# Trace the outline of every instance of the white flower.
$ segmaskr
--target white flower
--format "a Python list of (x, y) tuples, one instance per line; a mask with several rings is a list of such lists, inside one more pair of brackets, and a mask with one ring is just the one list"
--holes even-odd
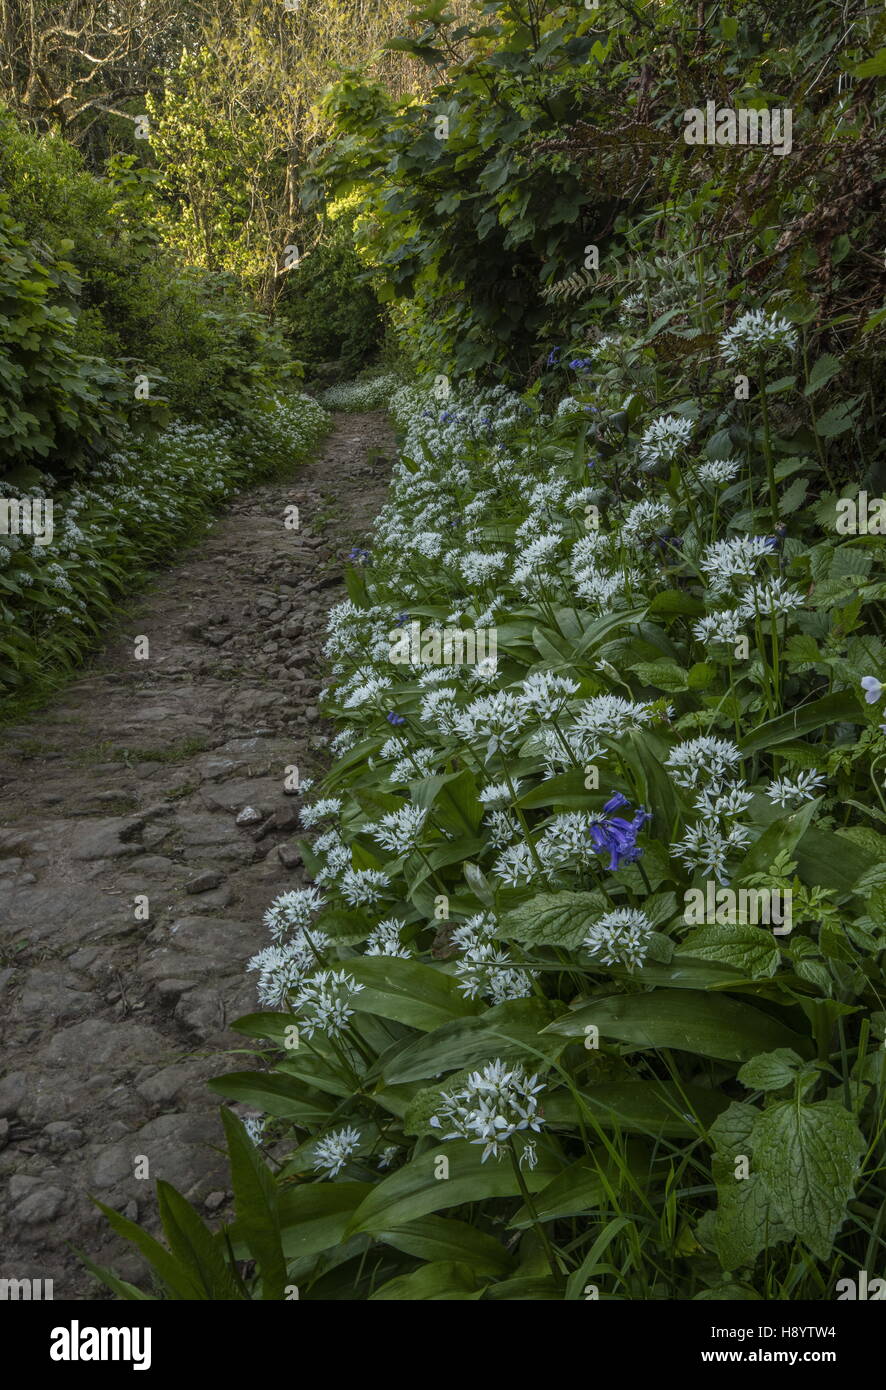
[(411, 805), (406, 805), (398, 810), (384, 815), (379, 822), (367, 825), (365, 830), (388, 851), (399, 856), (410, 852), (417, 847), (427, 816), (427, 810)]
[(481, 1161), (485, 1162), (490, 1155), (498, 1157), (507, 1141), (516, 1133), (527, 1130), (540, 1132), (543, 1122), (539, 1111), (537, 1095), (544, 1087), (536, 1075), (529, 1076), (522, 1066), (507, 1067), (502, 1059), (497, 1059), (470, 1075), (466, 1083), (454, 1091), (442, 1093), (438, 1112), (429, 1121), (433, 1128), (451, 1127), (450, 1132), (443, 1135), (444, 1140), (462, 1138), (485, 1145)]
[(700, 465), (697, 470), (697, 478), (701, 483), (716, 486), (722, 486), (732, 481), (737, 475), (740, 470), (740, 463), (734, 460), (711, 460)]
[(721, 354), (727, 363), (741, 361), (747, 354), (760, 352), (793, 351), (797, 342), (797, 333), (788, 320), (775, 314), (767, 314), (762, 308), (745, 312), (734, 325), (720, 336), (719, 345)]
[(302, 806), (299, 811), (299, 817), (303, 826), (309, 829), (319, 820), (331, 815), (336, 815), (341, 811), (342, 801), (338, 798), (328, 798), (309, 805)]
[(380, 1171), (390, 1167), (399, 1150), (397, 1145), (390, 1145), (385, 1148), (379, 1156), (377, 1165)]
[(649, 467), (661, 462), (668, 462), (674, 458), (678, 451), (689, 444), (693, 428), (693, 421), (672, 415), (667, 415), (656, 418), (645, 430), (640, 443), (640, 458), (643, 465)]
[(673, 748), (665, 761), (675, 783), (683, 788), (694, 788), (701, 780), (708, 778), (714, 783), (720, 782), (731, 768), (740, 761), (741, 755), (738, 746), (728, 740), (707, 736), (703, 736), (680, 744)]
[(365, 987), (343, 970), (325, 970), (300, 983), (292, 1005), (301, 1017), (301, 1029), (309, 1040), (318, 1029), (333, 1039), (341, 1034), (354, 1012), (351, 1003), (351, 998)]
[(693, 623), (693, 633), (697, 640), (707, 643), (718, 642), (734, 646), (742, 634), (743, 617), (739, 610), (720, 610), (705, 616)]
[(378, 901), (379, 899), (390, 886), (390, 880), (382, 871), (370, 869), (360, 870), (349, 868), (343, 876), (340, 886), (342, 894), (352, 906), (371, 905)]
[(323, 908), (325, 901), (315, 887), (306, 889), (289, 891), (277, 897), (264, 915), (264, 922), (275, 941), (279, 941), (287, 932), (297, 932), (308, 925), (315, 914)]
[(749, 580), (755, 576), (757, 562), (772, 551), (765, 537), (744, 535), (718, 541), (706, 547), (700, 561), (700, 566), (715, 593), (724, 591), (734, 579)]
[(634, 505), (628, 513), (620, 528), (620, 536), (623, 543), (630, 546), (637, 546), (652, 537), (669, 522), (671, 515), (670, 506), (665, 502), (646, 499)]
[(317, 1142), (314, 1147), (313, 1167), (318, 1171), (327, 1170), (330, 1177), (334, 1177), (342, 1170), (359, 1146), (362, 1132), (352, 1127), (345, 1127), (326, 1136)]
[(522, 683), (520, 689), (520, 700), (523, 705), (534, 712), (539, 719), (547, 720), (555, 717), (562, 711), (569, 697), (578, 691), (579, 683), (569, 678), (558, 676), (547, 670), (543, 670), (530, 674)]
[(455, 723), (458, 732), (468, 739), (476, 739), (482, 736), (488, 740), (488, 755), (512, 746), (524, 724), (526, 713), (525, 707), (517, 696), (509, 692), (499, 691), (475, 700), (456, 716)]
[(601, 958), (602, 962), (607, 965), (622, 964), (630, 970), (637, 966), (642, 966), (646, 956), (653, 927), (647, 916), (641, 910), (621, 908), (606, 913), (592, 925), (584, 939), (583, 945), (588, 952)]
[(776, 578), (761, 584), (753, 584), (743, 591), (738, 611), (746, 617), (754, 617), (760, 615), (784, 616), (804, 605), (804, 596), (797, 591), (789, 588), (781, 578)]
[(883, 684), (876, 678), (872, 676), (866, 676), (861, 679), (861, 686), (865, 693), (865, 702), (869, 704), (873, 704), (878, 702), (882, 696), (884, 688)]
[(800, 803), (813, 798), (826, 781), (824, 775), (808, 770), (799, 773), (793, 780), (788, 777), (775, 778), (767, 789), (766, 794), (772, 802), (784, 808), (790, 803)]
[(409, 958), (412, 953), (400, 940), (400, 933), (406, 924), (402, 921), (397, 919), (388, 919), (379, 923), (369, 935), (365, 954), (371, 956), (383, 956)]

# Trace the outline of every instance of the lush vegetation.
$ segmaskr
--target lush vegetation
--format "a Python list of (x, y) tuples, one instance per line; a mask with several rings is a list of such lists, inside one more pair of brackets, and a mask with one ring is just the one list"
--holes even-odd
[[(348, 74), (328, 98), (337, 133), (317, 155), (305, 199), (360, 197), (357, 240), (422, 380), (392, 398), (401, 444), (390, 497), (328, 628), (335, 763), (320, 786), (303, 785), (304, 860), (313, 884), (282, 895), (267, 911), (268, 946), (251, 961), (260, 1011), (237, 1023), (256, 1060), (213, 1083), (218, 1095), (260, 1112), (244, 1124), (224, 1108), (238, 1218), (218, 1235), (166, 1184), (158, 1192), (168, 1250), (116, 1213), (109, 1220), (148, 1257), (160, 1296), (223, 1299), (835, 1299), (838, 1281), (884, 1269), (886, 836), (882, 539), (859, 518), (883, 468), (873, 382), (882, 358), (883, 239), (875, 140), (883, 21), (860, 6), (796, 5), (606, 6), (606, 12), (495, 0), (457, 27), (437, 4), (396, 44), (433, 68), (437, 86), (406, 96)], [(684, 144), (682, 114), (714, 93), (722, 106), (792, 108), (794, 152)], [(121, 1297), (143, 1294), (99, 1271)]]

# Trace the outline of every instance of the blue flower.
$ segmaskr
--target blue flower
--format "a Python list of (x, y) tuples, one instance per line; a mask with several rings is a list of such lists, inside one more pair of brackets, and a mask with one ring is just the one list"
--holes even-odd
[(570, 368), (578, 371), (585, 370), (593, 365), (593, 359), (574, 358), (569, 364)]
[(391, 711), (386, 716), (388, 722), (394, 726), (399, 726), (405, 723), (405, 717), (395, 712)]
[(550, 352), (547, 359), (547, 365), (552, 366), (557, 363), (561, 349), (559, 347), (555, 347)]
[(357, 562), (364, 562), (368, 560), (370, 555), (370, 551), (366, 549), (358, 547), (353, 547), (349, 553), (347, 558), (352, 561)]
[(400, 612), (397, 616), (395, 625), (402, 626), (409, 622), (410, 618), (410, 614), (407, 612)]
[[(641, 856), (642, 850), (636, 843), (638, 833), (650, 817), (641, 807), (630, 822), (621, 817), (612, 816), (590, 827), (590, 833), (595, 849), (602, 853), (606, 852), (610, 853), (609, 871), (617, 871), (623, 863), (633, 863)], [(627, 804), (625, 798), (618, 799), (621, 795), (617, 792), (603, 810)]]
[(614, 792), (610, 798), (604, 805), (603, 809), (605, 814), (621, 808), (629, 804), (628, 800), (621, 792)]

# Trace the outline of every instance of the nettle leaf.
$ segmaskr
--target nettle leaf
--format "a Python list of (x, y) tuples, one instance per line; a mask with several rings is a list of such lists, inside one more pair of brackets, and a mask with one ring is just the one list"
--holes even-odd
[(539, 895), (504, 916), (498, 929), (502, 939), (516, 941), (528, 946), (554, 946), (569, 950), (578, 949), (592, 924), (607, 910), (608, 905), (604, 894), (595, 891), (586, 893), (564, 892)]
[(642, 662), (634, 664), (630, 669), (635, 672), (642, 684), (670, 693), (682, 692), (689, 688), (689, 672), (675, 662), (667, 659), (653, 662)]
[(792, 1085), (799, 1069), (803, 1067), (803, 1059), (791, 1049), (777, 1049), (771, 1052), (759, 1055), (743, 1065), (738, 1072), (738, 1079), (750, 1089), (765, 1091), (779, 1090), (787, 1086)]
[(753, 1166), (768, 1188), (784, 1222), (823, 1260), (830, 1257), (835, 1237), (846, 1215), (847, 1204), (852, 1197), (860, 1159), (868, 1146), (851, 1113), (832, 1100), (807, 1105), (792, 1100), (775, 1104), (758, 1115), (752, 1134)]
[(697, 959), (720, 962), (734, 967), (741, 976), (752, 979), (769, 978), (775, 974), (779, 966), (780, 953), (771, 933), (749, 924), (736, 923), (727, 925), (709, 925), (700, 927), (686, 938), (676, 952), (677, 956), (685, 955)]

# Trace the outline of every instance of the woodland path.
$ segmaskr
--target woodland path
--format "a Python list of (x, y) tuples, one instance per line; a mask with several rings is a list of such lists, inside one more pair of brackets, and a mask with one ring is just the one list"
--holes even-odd
[[(384, 498), (393, 438), (384, 415), (339, 415), (317, 459), (292, 476), (241, 494), (202, 540), (135, 602), (88, 670), (25, 724), (0, 732), (0, 1278), (53, 1278), (55, 1299), (107, 1297), (70, 1249), (73, 1245), (130, 1280), (143, 1278), (142, 1263), (111, 1233), (90, 1195), (153, 1227), (155, 1179), (168, 1179), (206, 1212), (224, 1216), (228, 1204), (218, 1104), (204, 1080), (227, 1069), (216, 1049), (244, 1043), (226, 1025), (256, 1007), (253, 975), (243, 973), (247, 957), (269, 942), (261, 915), (275, 896), (301, 882), (296, 798), (284, 794), (284, 767), (297, 763), (302, 777), (324, 769), (328, 730), (317, 708), (326, 610), (342, 598), (343, 556), (364, 538)], [(149, 637), (150, 659), (134, 660), (134, 636)], [(285, 507), (300, 507), (300, 530), (284, 528)], [(149, 897), (149, 920), (137, 920), (139, 894)], [(149, 1179), (135, 1177), (139, 1155), (149, 1159)]]

